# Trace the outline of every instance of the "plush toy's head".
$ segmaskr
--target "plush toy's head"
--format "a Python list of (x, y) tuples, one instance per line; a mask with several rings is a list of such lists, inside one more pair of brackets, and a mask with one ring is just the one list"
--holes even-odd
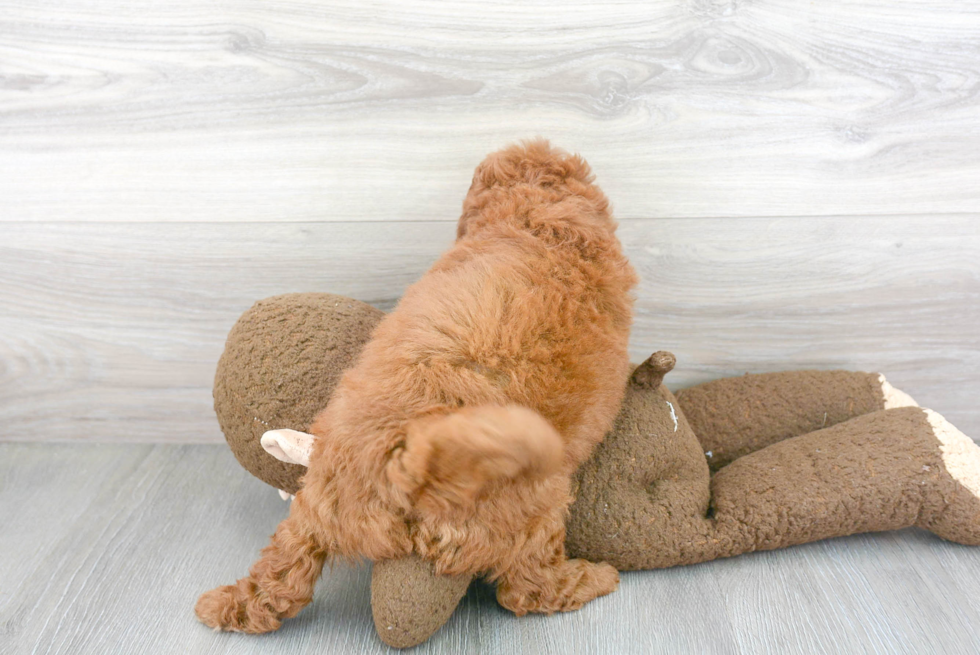
[(305, 431), (325, 405), (344, 371), (350, 367), (384, 313), (364, 303), (341, 296), (321, 293), (303, 293), (277, 296), (260, 301), (242, 315), (229, 334), (224, 352), (219, 361), (214, 383), (214, 404), (219, 423), (229, 445), (241, 465), (263, 481), (289, 493), (297, 492), (305, 467), (283, 462), (268, 454), (259, 442), (262, 434), (268, 430), (284, 428)]

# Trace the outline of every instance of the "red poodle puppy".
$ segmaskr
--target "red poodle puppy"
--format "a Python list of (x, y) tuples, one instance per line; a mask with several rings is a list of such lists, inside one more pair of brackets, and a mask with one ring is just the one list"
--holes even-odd
[(570, 476), (610, 429), (621, 402), (629, 370), (627, 349), (635, 274), (622, 252), (607, 203), (584, 160), (536, 141), (491, 154), (477, 169), (459, 222), (456, 242), (382, 322), (309, 431), (316, 437), (309, 470), (286, 518), (245, 578), (203, 594), (195, 607), (199, 619), (211, 627), (253, 633), (270, 632), (309, 603), (326, 558), (398, 558), (413, 552), (433, 562), (441, 574), (476, 573), (496, 582), (499, 603), (517, 614), (574, 610), (617, 587), (619, 574), (611, 566), (566, 558), (564, 520), (570, 500)]

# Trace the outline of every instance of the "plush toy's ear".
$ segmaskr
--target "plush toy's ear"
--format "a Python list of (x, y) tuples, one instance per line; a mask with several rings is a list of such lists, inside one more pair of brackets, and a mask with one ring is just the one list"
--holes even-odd
[(310, 434), (289, 429), (280, 429), (265, 432), (261, 437), (260, 442), (264, 450), (277, 459), (284, 462), (309, 467), (310, 458), (315, 437)]
[[(314, 436), (310, 434), (289, 429), (266, 431), (260, 439), (260, 444), (265, 451), (280, 461), (291, 464), (308, 467), (312, 451)], [(284, 500), (292, 500), (295, 496), (287, 491), (279, 488), (279, 495)]]

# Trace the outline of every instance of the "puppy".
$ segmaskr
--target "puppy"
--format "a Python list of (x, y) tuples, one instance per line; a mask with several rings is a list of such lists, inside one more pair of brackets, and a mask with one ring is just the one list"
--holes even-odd
[(476, 573), (496, 582), (498, 603), (517, 614), (573, 610), (616, 589), (619, 577), (613, 566), (566, 558), (564, 520), (570, 500), (570, 476), (610, 428), (619, 408), (629, 371), (627, 347), (636, 275), (621, 251), (608, 203), (584, 161), (537, 140), (492, 154), (478, 166), (458, 226), (456, 243), (404, 296), (397, 308), (381, 322), (353, 368), (345, 374), (328, 405), (309, 429), (316, 438), (308, 472), (290, 510), (246, 578), (203, 594), (194, 608), (200, 620), (211, 627), (251, 633), (270, 632), (309, 603), (326, 559), (397, 558), (413, 552), (433, 562), (439, 574)]

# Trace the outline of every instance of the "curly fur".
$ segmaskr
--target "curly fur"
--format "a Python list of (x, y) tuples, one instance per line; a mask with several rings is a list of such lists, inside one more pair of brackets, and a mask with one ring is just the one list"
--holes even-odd
[(499, 603), (518, 614), (572, 610), (617, 588), (619, 574), (609, 565), (566, 559), (564, 521), (570, 500), (570, 476), (610, 428), (622, 400), (629, 369), (627, 347), (635, 274), (623, 255), (604, 194), (595, 186), (587, 163), (538, 140), (491, 154), (477, 169), (459, 221), (457, 241), (380, 324), (354, 366), (344, 376), (331, 401), (309, 429), (317, 438), (303, 488), (247, 578), (203, 594), (196, 605), (197, 616), (210, 627), (256, 633), (270, 631), (308, 604), (326, 559), (395, 558), (414, 552), (434, 562), (439, 573), (479, 573), (496, 582)]

